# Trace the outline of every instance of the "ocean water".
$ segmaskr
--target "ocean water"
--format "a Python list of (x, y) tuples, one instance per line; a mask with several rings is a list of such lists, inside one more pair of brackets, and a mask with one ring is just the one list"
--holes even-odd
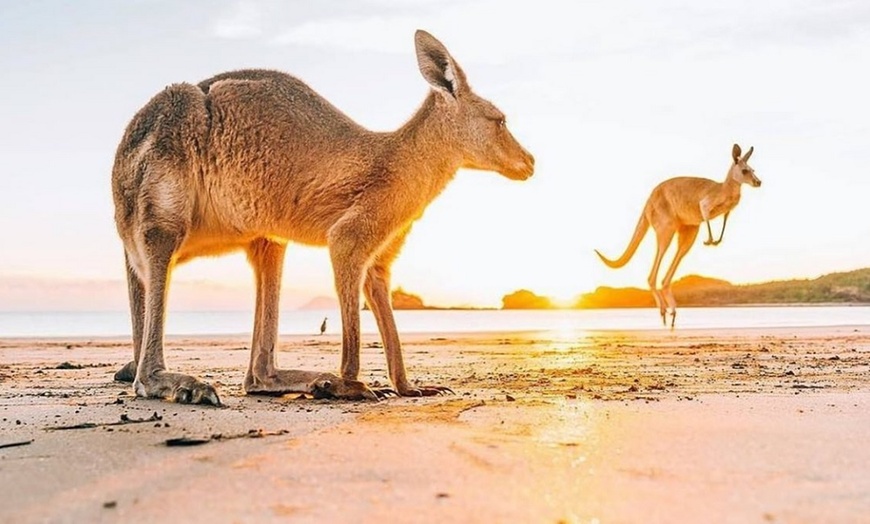
[[(663, 328), (658, 313), (655, 309), (609, 309), (602, 310), (503, 311), (499, 310), (464, 311), (395, 311), (396, 321), (400, 333), (469, 333), (532, 331), (637, 330)], [(741, 328), (810, 327), (856, 325), (870, 325), (870, 306), (787, 306), (773, 307), (683, 308), (678, 311), (677, 328)], [(129, 336), (131, 330), (128, 313), (124, 311), (112, 312), (0, 312), (0, 337), (58, 337)], [(231, 335), (252, 333), (253, 311), (170, 311), (167, 318), (167, 335)], [(317, 335), (323, 318), (327, 317), (327, 334), (341, 333), (340, 316), (338, 310), (286, 310), (281, 313), (279, 329), (281, 334)], [(361, 319), (363, 333), (376, 334), (378, 329), (370, 311), (362, 311)]]

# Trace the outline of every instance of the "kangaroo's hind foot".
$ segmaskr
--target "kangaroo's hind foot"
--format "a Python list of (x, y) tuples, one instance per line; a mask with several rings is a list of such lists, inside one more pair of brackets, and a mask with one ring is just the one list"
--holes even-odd
[(388, 388), (371, 388), (361, 381), (345, 379), (331, 373), (324, 373), (312, 371), (273, 369), (272, 370), (248, 374), (244, 386), (246, 393), (250, 395), (261, 395), (278, 396), (289, 393), (303, 393), (321, 399), (370, 400), (377, 401), (392, 395), (399, 396), (397, 392)]
[(114, 380), (122, 382), (131, 383), (134, 381), (136, 374), (136, 370), (137, 366), (135, 361), (131, 361), (126, 364), (114, 374)]
[(452, 394), (456, 394), (451, 388), (444, 386), (406, 386), (397, 388), (399, 395), (409, 397), (417, 397), (434, 396)]
[(219, 407), (222, 405), (214, 387), (191, 376), (163, 371), (157, 371), (144, 376), (137, 376), (134, 382), (134, 390), (138, 396), (148, 398), (159, 398), (183, 404), (201, 404)]

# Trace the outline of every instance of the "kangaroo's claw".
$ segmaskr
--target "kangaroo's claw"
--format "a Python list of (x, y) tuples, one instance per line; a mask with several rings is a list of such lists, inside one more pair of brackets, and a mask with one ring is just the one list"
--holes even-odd
[(329, 373), (323, 373), (310, 387), (310, 393), (316, 399), (370, 400), (379, 401), (384, 395), (383, 393), (379, 394), (360, 381), (341, 378)]
[(385, 399), (392, 395), (393, 396), (400, 397), (399, 393), (394, 390), (390, 388), (379, 388), (372, 390), (378, 399)]
[(403, 396), (411, 396), (415, 397), (432, 396), (451, 394), (456, 394), (451, 388), (443, 386), (421, 386), (419, 387), (413, 387), (400, 390), (400, 394)]

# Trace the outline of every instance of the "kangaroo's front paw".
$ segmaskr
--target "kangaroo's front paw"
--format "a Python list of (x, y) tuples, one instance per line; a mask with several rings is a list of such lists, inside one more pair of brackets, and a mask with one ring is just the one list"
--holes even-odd
[(317, 399), (375, 400), (376, 401), (388, 395), (387, 391), (393, 390), (379, 390), (375, 391), (371, 389), (364, 383), (360, 381), (344, 379), (328, 372), (321, 375), (310, 384), (310, 394)]
[(160, 398), (184, 404), (200, 404), (221, 407), (221, 402), (214, 387), (191, 376), (175, 373), (159, 372), (151, 375), (147, 381), (137, 380), (133, 385), (138, 396), (150, 398)]

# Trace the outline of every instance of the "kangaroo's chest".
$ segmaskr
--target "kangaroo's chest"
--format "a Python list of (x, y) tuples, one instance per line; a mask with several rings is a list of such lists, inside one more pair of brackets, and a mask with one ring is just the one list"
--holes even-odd
[(740, 196), (740, 192), (711, 192), (702, 199), (698, 210), (702, 212), (706, 209), (707, 214), (707, 218), (712, 219), (730, 211), (739, 203)]
[(740, 194), (729, 195), (717, 201), (715, 201), (711, 209), (711, 218), (719, 216), (732, 210), (738, 203), (740, 199)]

